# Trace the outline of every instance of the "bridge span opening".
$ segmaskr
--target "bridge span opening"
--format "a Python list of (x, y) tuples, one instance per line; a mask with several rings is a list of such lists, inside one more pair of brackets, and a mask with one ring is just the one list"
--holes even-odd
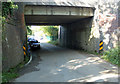
[[(86, 50), (88, 49), (89, 39), (91, 31), (92, 24), (93, 20), (94, 12), (94, 8), (90, 7), (83, 7), (67, 6), (53, 6), (47, 5), (43, 6), (39, 5), (26, 5), (24, 9), (24, 13), (26, 25), (56, 25), (60, 25), (58, 38), (60, 46), (70, 48), (77, 49), (81, 49)], [(93, 51), (93, 48), (89, 48), (92, 49)], [(94, 51), (96, 51), (95, 49)]]

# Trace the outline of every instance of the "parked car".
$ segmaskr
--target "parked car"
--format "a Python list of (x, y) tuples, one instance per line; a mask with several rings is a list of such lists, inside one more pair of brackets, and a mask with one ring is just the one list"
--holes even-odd
[(29, 42), (31, 41), (36, 39), (28, 37), (28, 42)]
[(29, 39), (29, 43), (30, 49), (35, 49), (36, 48), (40, 49), (40, 42), (39, 42), (36, 40), (35, 39), (31, 39), (30, 41)]

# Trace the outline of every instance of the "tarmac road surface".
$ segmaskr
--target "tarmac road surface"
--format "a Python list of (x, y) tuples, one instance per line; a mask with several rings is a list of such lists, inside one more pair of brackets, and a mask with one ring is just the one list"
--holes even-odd
[(13, 81), (16, 82), (118, 82), (118, 69), (116, 66), (112, 65), (109, 63), (99, 58), (98, 56), (91, 54), (84, 53), (77, 50), (73, 50), (52, 45), (52, 44), (45, 43), (41, 43), (41, 49), (39, 50), (32, 51), (33, 59), (31, 63), (26, 67), (25, 67), (19, 71), (20, 75), (21, 76), (17, 78)]

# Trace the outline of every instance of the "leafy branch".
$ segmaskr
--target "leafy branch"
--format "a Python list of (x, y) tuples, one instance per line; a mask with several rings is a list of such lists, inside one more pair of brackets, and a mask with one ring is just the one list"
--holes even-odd
[(18, 8), (17, 4), (16, 6), (12, 1), (10, 2), (2, 2), (2, 17), (6, 18), (10, 18), (11, 16), (12, 14), (13, 16), (13, 10)]

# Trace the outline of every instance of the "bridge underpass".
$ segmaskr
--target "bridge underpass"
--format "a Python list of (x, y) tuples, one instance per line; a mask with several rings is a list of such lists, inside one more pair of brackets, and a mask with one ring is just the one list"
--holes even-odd
[[(61, 25), (61, 29), (59, 33), (59, 38), (61, 46), (65, 47), (74, 48), (85, 49), (83, 50), (94, 51), (99, 50), (99, 43), (102, 39), (104, 43), (103, 47), (105, 48), (102, 50), (107, 50), (111, 48), (114, 48), (118, 42), (119, 38), (117, 40), (117, 36), (119, 36), (119, 32), (120, 20), (120, 12), (119, 8), (120, 4), (118, 0), (66, 0), (53, 0), (53, 4), (50, 0), (44, 0), (48, 2), (44, 2), (43, 0), (39, 3), (40, 2), (37, 0), (32, 0), (32, 4), (30, 1), (29, 5), (25, 6), (27, 4), (25, 3), (15, 3), (18, 4), (18, 10), (15, 10), (14, 16), (16, 20), (12, 22), (16, 25), (14, 25), (6, 23), (5, 26), (6, 29), (5, 34), (5, 39), (1, 41), (3, 41), (2, 45), (3, 51), (3, 55), (4, 59), (2, 65), (3, 70), (7, 70), (14, 67), (20, 63), (24, 60), (24, 55), (23, 46), (25, 42), (26, 44), (26, 27), (25, 23), (24, 18), (25, 20), (27, 25)], [(37, 56), (40, 57), (43, 53), (43, 60), (45, 56), (45, 59), (42, 63), (41, 61), (36, 63), (30, 63), (34, 65), (30, 65), (29, 65), (27, 69), (27, 73), (29, 72), (28, 70), (35, 71), (31, 73), (30, 74), (25, 74), (22, 79), (26, 81), (25, 79), (30, 77), (32, 81), (38, 81), (40, 76), (45, 80), (47, 80), (44, 78), (52, 78), (51, 75), (46, 76), (48, 75), (45, 74), (49, 72), (53, 74), (54, 78), (65, 78), (69, 77), (74, 82), (78, 80), (79, 82), (79, 80), (83, 82), (83, 77), (84, 77), (86, 81), (90, 78), (92, 82), (93, 81), (98, 80), (98, 82), (101, 81), (107, 81), (109, 77), (111, 78), (111, 82), (116, 81), (111, 77), (116, 77), (115, 79), (117, 79), (118, 75), (114, 76), (111, 76), (112, 73), (109, 74), (109, 72), (113, 72), (115, 71), (110, 71), (115, 69), (114, 65), (111, 69), (111, 65), (109, 65), (109, 63), (105, 65), (99, 58), (99, 56), (97, 60), (93, 55), (86, 55), (86, 56), (77, 52), (73, 50), (68, 51), (66, 54), (59, 52), (58, 56), (55, 55), (55, 53), (51, 54), (49, 54), (50, 56), (46, 53), (41, 51)], [(43, 66), (42, 71), (46, 71), (46, 73), (41, 72), (42, 76), (41, 75), (38, 70), (41, 70), (40, 65), (41, 67), (41, 63), (46, 64), (44, 65)], [(74, 76), (76, 72), (74, 73), (70, 73), (74, 70), (77, 69), (77, 76)], [(61, 72), (69, 72), (66, 74), (61, 74)], [(59, 56), (60, 54), (64, 55), (64, 57)], [(93, 14), (93, 13), (95, 9), (95, 13), (93, 17)], [(54, 48), (52, 49), (57, 50), (55, 46)], [(101, 69), (97, 71), (99, 72), (94, 72), (98, 70), (96, 69)], [(86, 70), (92, 71), (91, 73)], [(69, 81), (67, 80), (62, 80), (63, 83), (63, 81)], [(81, 59), (85, 57), (87, 57), (85, 59)], [(55, 67), (57, 63), (58, 63), (57, 67)], [(64, 66), (58, 66), (60, 65), (66, 65)], [(82, 71), (86, 71), (84, 74)], [(71, 78), (71, 75), (73, 76), (75, 77)], [(31, 69), (29, 66), (33, 67)], [(60, 79), (57, 81), (62, 81)], [(81, 60), (76, 60), (76, 59), (80, 59)], [(36, 68), (36, 65), (39, 66)], [(25, 18), (24, 17), (24, 13), (25, 14)], [(49, 57), (53, 56), (53, 58)], [(70, 58), (67, 56), (71, 56)], [(47, 71), (48, 69), (51, 71)], [(92, 8), (95, 7), (96, 9)], [(108, 66), (109, 68), (105, 67)], [(33, 1), (38, 1), (36, 2)], [(59, 3), (56, 2), (61, 2)], [(59, 5), (57, 6), (54, 5)], [(52, 63), (53, 65), (50, 64)], [(96, 67), (94, 66), (97, 65)], [(107, 75), (105, 74), (108, 73)], [(39, 78), (37, 79), (34, 78)]]
[[(113, 68), (115, 70), (117, 70), (117, 68), (113, 66), (112, 67), (107, 63), (106, 63), (97, 56), (90, 54), (82, 53), (79, 51), (63, 48), (49, 44), (45, 43), (41, 43), (41, 50), (33, 51), (32, 53), (33, 59), (30, 65), (29, 65), (20, 72), (21, 76), (15, 79), (14, 81), (17, 82), (63, 82), (108, 82), (114, 82), (118, 81), (117, 78), (118, 75), (114, 73), (112, 73), (112, 75), (109, 73), (104, 73), (108, 70), (112, 72)], [(45, 14), (41, 15), (36, 14), (34, 10), (29, 10), (30, 8), (29, 6), (29, 9), (24, 9), (32, 12), (25, 12), (25, 20), (27, 25), (60, 25), (59, 38), (60, 45), (64, 47), (72, 48), (85, 49), (87, 50), (87, 44), (90, 36), (92, 24), (93, 16), (89, 15), (83, 15), (85, 16), (77, 15), (63, 15), (59, 14), (55, 15), (51, 12), (50, 15)], [(96, 44), (91, 44), (94, 45)]]
[(96, 10), (92, 7), (83, 7), (67, 6), (40, 6), (30, 5), (26, 5), (24, 9), (25, 19), (26, 25), (60, 25), (59, 38), (59, 43), (61, 46), (76, 49), (74, 48), (81, 49), (87, 50), (88, 49), (87, 46), (89, 38), (90, 33), (91, 31), (92, 21), (94, 14), (94, 10)]
[[(67, 6), (59, 5), (62, 7), (56, 6), (52, 6), (46, 5), (43, 3), (45, 5), (43, 6), (38, 5), (37, 1), (34, 6), (32, 5), (28, 5), (26, 6), (24, 12), (23, 10), (24, 8), (23, 3), (19, 3), (18, 7), (19, 7), (15, 14), (16, 19), (15, 22), (16, 26), (8, 24), (7, 25), (7, 34), (6, 43), (3, 43), (6, 45), (4, 55), (7, 58), (4, 63), (5, 68), (9, 69), (8, 68), (16, 66), (18, 64), (23, 61), (24, 57), (22, 45), (26, 42), (26, 29), (24, 23), (24, 13), (27, 26), (28, 25), (61, 25), (61, 28), (59, 37), (61, 46), (65, 47), (76, 48), (94, 51), (98, 49), (99, 45), (98, 44), (101, 39), (97, 39), (101, 37), (100, 35), (96, 35), (96, 33), (104, 35), (102, 39), (105, 42), (107, 41), (104, 46), (104, 50), (111, 47), (112, 49), (112, 41), (114, 41), (115, 40), (105, 36), (110, 36), (114, 35), (110, 33), (109, 30), (104, 31), (105, 29), (103, 28), (109, 29), (113, 31), (116, 30), (112, 27), (105, 24), (108, 24), (113, 25), (111, 22), (115, 20), (116, 25), (114, 24), (116, 27), (118, 19), (117, 21), (116, 17), (120, 15), (114, 15), (114, 19), (112, 14), (116, 13), (117, 6), (113, 1), (113, 5), (111, 4), (105, 5), (107, 4), (102, 4), (98, 2), (95, 0), (97, 2), (95, 8), (99, 7), (100, 5), (100, 8), (96, 9), (95, 12), (95, 16), (92, 16), (94, 8), (90, 7), (88, 7), (85, 3), (85, 7), (81, 7)], [(56, 60), (53, 54), (50, 55), (54, 58), (53, 60), (51, 57), (47, 59), (43, 62), (44, 66), (48, 66), (48, 67), (44, 67), (43, 71), (49, 69), (51, 67), (51, 70), (53, 74), (54, 71), (58, 71), (59, 68), (63, 70), (60, 72), (73, 72), (70, 70), (76, 69), (78, 69), (77, 73), (81, 70), (81, 71), (85, 71), (87, 70), (85, 65), (87, 64), (90, 67), (89, 70), (94, 72), (94, 70), (95, 70), (96, 72), (98, 68), (102, 70), (98, 70), (97, 75), (93, 73), (89, 73), (84, 75), (85, 79), (89, 77), (89, 78), (93, 77), (93, 79), (96, 78), (96, 80), (101, 81), (100, 79), (106, 77), (105, 81), (107, 81), (107, 77), (102, 73), (106, 73), (106, 69), (109, 70), (114, 70), (114, 65), (112, 69), (110, 68), (106, 68), (106, 66), (110, 64), (108, 64), (102, 68), (101, 67), (102, 63), (100, 66), (95, 67), (93, 66), (101, 64), (98, 61), (95, 65), (94, 58), (92, 64), (90, 64), (91, 62), (91, 58), (93, 58), (93, 54), (92, 56), (86, 55), (85, 62), (83, 62), (84, 55), (80, 56), (77, 56), (81, 54), (73, 50), (73, 53), (70, 59), (67, 57), (72, 53), (71, 49), (69, 53), (68, 51), (66, 55), (62, 53), (64, 56), (61, 61), (58, 55), (58, 59)], [(40, 69), (39, 66), (42, 62), (40, 62), (37, 69), (35, 65), (32, 65), (34, 66), (28, 65), (32, 67), (32, 69), (29, 69), (34, 71), (32, 75), (30, 72), (29, 77), (26, 73), (26, 78), (24, 75), (23, 79), (29, 78), (31, 76), (35, 73), (37, 77), (34, 76), (30, 79), (38, 78), (38, 81), (41, 75), (38, 70)], [(102, 19), (104, 18), (97, 18), (96, 16), (101, 16), (105, 14), (103, 13), (107, 13), (107, 9), (109, 14), (109, 9), (111, 9), (112, 10), (110, 14), (110, 15), (106, 15), (105, 20)], [(83, 75), (81, 75), (81, 78), (78, 78), (82, 72), (78, 73), (77, 74), (78, 76), (71, 78), (76, 81), (76, 78), (80, 79), (83, 77)], [(48, 60), (54, 64), (53, 67), (49, 66), (48, 64)], [(70, 77), (73, 74), (68, 75), (70, 73), (66, 73), (68, 74), (66, 75), (62, 74), (61, 79), (64, 76), (62, 75)], [(103, 24), (99, 23), (99, 22), (107, 20), (111, 20)], [(43, 78), (46, 78), (46, 74), (49, 71), (46, 71), (45, 75), (42, 71)], [(42, 54), (46, 56), (45, 58), (48, 58), (47, 53), (42, 52)], [(56, 76), (54, 72), (54, 78), (61, 78), (60, 77), (58, 74), (57, 77)], [(93, 31), (91, 31), (92, 22), (93, 22), (95, 23), (92, 29)], [(58, 63), (57, 69), (53, 68), (56, 66), (56, 62)], [(58, 66), (63, 64), (68, 66), (64, 66), (58, 67)], [(90, 35), (91, 33), (94, 34), (92, 38)], [(80, 61), (84, 66), (81, 67)], [(80, 60), (76, 60), (79, 57), (81, 57)], [(48, 75), (48, 78), (51, 78), (51, 75)], [(72, 69), (70, 67), (69, 65), (73, 65), (72, 66), (70, 66), (74, 68)], [(104, 3), (106, 1), (102, 0), (100, 0)], [(100, 13), (96, 14), (96, 11)], [(80, 2), (82, 6), (83, 3)], [(94, 30), (97, 29), (97, 32), (95, 31)], [(104, 29), (102, 30), (100, 32), (100, 29)], [(76, 65), (77, 63), (78, 61), (78, 66)], [(89, 0), (88, 3), (91, 3)], [(95, 17), (93, 21), (93, 17)], [(63, 58), (65, 59), (63, 62)], [(70, 63), (73, 62), (73, 64), (74, 65)], [(89, 74), (93, 74), (92, 76)], [(110, 78), (114, 80), (112, 77)], [(110, 66), (107, 67), (111, 67), (111, 64)], [(29, 68), (28, 66), (27, 71)], [(94, 0), (90, 0), (91, 1), (93, 1)], [(112, 7), (116, 6), (115, 7), (115, 8)], [(34, 18), (31, 17), (35, 16), (34, 17)], [(40, 54), (36, 55), (39, 56), (39, 55)], [(90, 69), (95, 69), (93, 70), (92, 70)], [(42, 7), (44, 8), (39, 8)], [(98, 11), (100, 10), (101, 12)], [(59, 19), (54, 19), (57, 18)], [(66, 18), (68, 19), (63, 19)], [(98, 25), (95, 24), (97, 23)], [(60, 61), (59, 63), (57, 62)], [(66, 63), (67, 63), (69, 64), (65, 64)], [(68, 71), (65, 70), (67, 69)], [(29, 72), (28, 70), (27, 73)], [(111, 75), (106, 75), (109, 76)]]

